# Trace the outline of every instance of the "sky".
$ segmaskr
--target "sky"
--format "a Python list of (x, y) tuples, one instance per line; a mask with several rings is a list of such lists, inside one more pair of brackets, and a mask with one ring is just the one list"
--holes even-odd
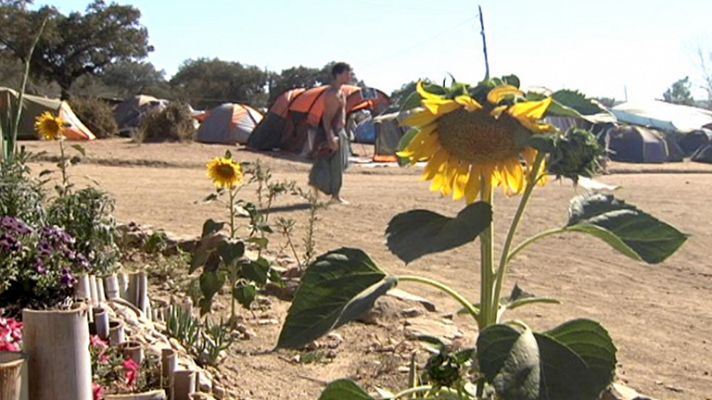
[[(703, 99), (707, 96), (700, 88), (703, 76), (698, 49), (702, 51), (712, 72), (712, 0), (607, 0), (589, 1), (539, 0), (482, 0), (478, 2), (461, 0), (250, 0), (117, 0), (121, 4), (131, 4), (142, 11), (141, 23), (148, 29), (150, 43), (156, 48), (147, 59), (170, 78), (186, 59), (206, 57), (238, 62), (276, 71), (300, 65), (319, 68), (330, 61), (345, 61), (352, 65), (358, 78), (388, 93), (409, 81), (426, 78), (439, 82), (451, 75), (459, 81), (475, 84), (484, 77), (485, 68), (477, 6), (482, 5), (491, 76), (516, 73), (525, 87), (567, 88), (580, 90), (590, 96), (612, 97), (621, 100), (645, 100), (657, 98), (676, 80), (689, 75), (695, 98)], [(51, 4), (64, 13), (84, 10), (89, 0), (34, 1), (36, 5)]]

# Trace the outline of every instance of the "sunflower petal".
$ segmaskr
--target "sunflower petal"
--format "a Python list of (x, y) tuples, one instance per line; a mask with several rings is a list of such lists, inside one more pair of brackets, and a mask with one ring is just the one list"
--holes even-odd
[(524, 96), (524, 93), (517, 88), (513, 86), (509, 85), (502, 85), (494, 88), (488, 93), (487, 98), (488, 102), (495, 105), (499, 104), (503, 100), (511, 96)]
[(467, 95), (462, 95), (455, 98), (455, 102), (463, 106), (466, 110), (471, 112), (476, 111), (482, 109), (482, 106), (475, 100), (471, 97)]
[(428, 162), (424, 170), (423, 177), (422, 175), (423, 180), (431, 180), (435, 178), (442, 169), (442, 165), (447, 161), (448, 153), (442, 149), (434, 154)]
[(400, 124), (401, 126), (416, 127), (424, 126), (433, 123), (438, 117), (429, 111), (424, 109), (420, 111), (414, 112), (404, 119)]
[(453, 100), (438, 97), (433, 99), (423, 99), (422, 102), (423, 106), (431, 113), (438, 117), (456, 110), (462, 106)]
[(524, 187), (524, 172), (519, 160), (515, 158), (506, 163), (503, 167), (504, 180), (505, 186), (505, 190), (510, 192), (510, 194), (517, 194), (521, 193)]
[(423, 81), (419, 81), (416, 85), (416, 90), (418, 94), (423, 98), (421, 99), (427, 100), (442, 99), (442, 96), (428, 92), (425, 88), (423, 84)]
[(550, 97), (545, 99), (540, 101), (528, 101), (515, 104), (508, 109), (509, 114), (517, 118), (524, 117), (531, 119), (540, 119), (544, 117), (548, 109), (554, 100)]
[(468, 204), (474, 203), (477, 199), (481, 190), (481, 172), (478, 167), (472, 166), (469, 173), (465, 190), (465, 199)]
[(469, 170), (468, 165), (464, 164), (459, 164), (456, 169), (456, 174), (453, 181), (453, 192), (452, 196), (453, 200), (460, 200), (465, 197), (466, 193), (466, 187), (468, 182), (469, 176)]

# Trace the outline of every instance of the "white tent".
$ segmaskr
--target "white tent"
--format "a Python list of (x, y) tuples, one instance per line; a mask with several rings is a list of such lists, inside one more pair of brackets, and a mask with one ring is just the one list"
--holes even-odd
[(648, 127), (669, 132), (673, 131), (684, 132), (694, 131), (701, 128), (705, 125), (712, 123), (712, 111), (688, 106), (672, 104), (656, 100), (644, 102), (628, 102), (615, 106), (611, 110), (619, 122)]

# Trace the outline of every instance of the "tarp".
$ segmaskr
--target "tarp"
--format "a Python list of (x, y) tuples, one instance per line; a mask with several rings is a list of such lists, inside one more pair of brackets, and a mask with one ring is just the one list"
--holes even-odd
[[(57, 99), (53, 99), (30, 95), (25, 95), (23, 99), (23, 110), (21, 116), (18, 133), (18, 139), (39, 139), (39, 135), (35, 130), (34, 126), (36, 118), (45, 112), (50, 112), (62, 118), (69, 126), (63, 130), (63, 135), (69, 140), (92, 140), (96, 138), (94, 134), (88, 129), (76, 115), (67, 102)], [(6, 115), (9, 104), (13, 104), (13, 110), (17, 103), (20, 95), (14, 90), (0, 86), (0, 113)]]
[[(270, 150), (278, 148), (297, 153), (309, 153), (309, 131), (314, 131), (320, 123), (324, 112), (324, 103), (323, 94), (329, 86), (322, 86), (306, 90), (302, 89), (291, 89), (278, 97), (261, 123), (254, 130), (248, 141), (248, 147), (257, 150)], [(347, 117), (355, 111), (368, 109), (377, 114), (386, 109), (390, 103), (390, 99), (382, 92), (374, 89), (375, 99), (364, 99), (361, 87), (350, 85), (343, 85), (342, 90), (346, 98), (346, 107)]]
[(376, 130), (376, 138), (374, 156), (374, 161), (384, 162), (385, 161), (393, 162), (397, 161), (396, 153), (398, 148), (398, 145), (405, 131), (399, 124), (398, 117), (399, 113), (392, 113), (379, 116), (374, 119)]
[(239, 143), (243, 144), (247, 143), (250, 136), (255, 127), (262, 119), (262, 115), (257, 111), (246, 105), (227, 103), (206, 112), (207, 116), (196, 133), (196, 140), (200, 142), (208, 143), (234, 144)]
[(705, 125), (712, 123), (712, 111), (694, 107), (673, 104), (655, 100), (646, 102), (628, 102), (615, 106), (611, 110), (618, 120), (618, 121), (630, 124), (653, 128), (658, 130), (667, 131), (687, 132), (702, 128)]

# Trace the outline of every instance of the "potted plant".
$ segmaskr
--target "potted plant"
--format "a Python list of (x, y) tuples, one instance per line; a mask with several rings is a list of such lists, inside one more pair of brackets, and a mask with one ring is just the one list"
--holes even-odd
[(7, 305), (6, 312), (13, 317), (21, 314), (24, 327), (23, 346), (27, 359), (30, 398), (40, 400), (49, 399), (91, 400), (91, 374), (88, 350), (89, 340), (87, 309), (85, 305), (73, 302), (74, 287), (77, 281), (76, 274), (89, 271), (89, 263), (86, 257), (74, 249), (74, 239), (61, 228), (54, 226), (31, 227), (15, 217), (1, 217), (0, 222), (0, 274), (2, 278), (0, 286), (0, 303)]
[(121, 348), (108, 346), (108, 344), (97, 336), (91, 336), (90, 350), (93, 376), (93, 400), (157, 400), (166, 398), (165, 392), (161, 387), (161, 363), (160, 356), (153, 354), (147, 354), (138, 364), (130, 353)]
[(22, 328), (22, 323), (10, 318), (4, 318), (0, 317), (0, 400), (17, 400), (20, 398), (21, 384), (21, 374), (24, 358), (21, 352)]

